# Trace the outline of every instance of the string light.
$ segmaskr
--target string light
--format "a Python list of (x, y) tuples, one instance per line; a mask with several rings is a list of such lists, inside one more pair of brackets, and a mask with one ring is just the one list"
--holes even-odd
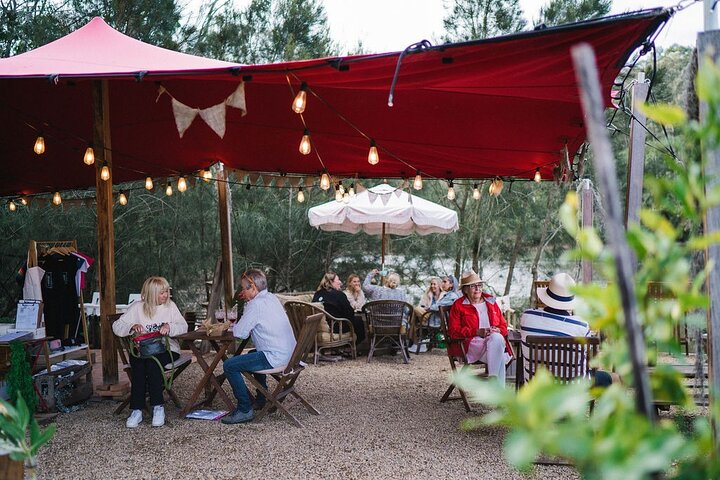
[(305, 196), (303, 191), (303, 187), (299, 187), (299, 189), (297, 195), (297, 200), (299, 203), (303, 203), (305, 200)]
[(342, 181), (339, 181), (338, 183), (341, 194), (345, 194), (345, 189), (342, 183)]
[(152, 190), (154, 187), (153, 181), (151, 177), (149, 175), (145, 180), (145, 188), (148, 190)]
[(499, 196), (502, 191), (504, 183), (503, 182), (499, 177), (496, 177), (491, 183), (489, 189), (489, 194), (496, 197)]
[(85, 164), (89, 166), (94, 164), (95, 160), (94, 149), (90, 146), (88, 146), (85, 152), (83, 160)]
[(481, 197), (481, 193), (479, 189), (478, 184), (474, 184), (473, 189), (473, 197), (475, 200), (479, 200)]
[(453, 200), (457, 197), (456, 196), (452, 180), (449, 180), (449, 185), (447, 195), (447, 199), (449, 200)]
[(205, 182), (211, 182), (209, 181), (213, 178), (212, 176), (212, 172), (209, 170), (203, 170), (202, 173), (202, 177)]
[(179, 192), (185, 192), (187, 189), (187, 182), (184, 176), (180, 176), (177, 183), (177, 188)]
[(62, 199), (60, 193), (56, 191), (53, 196), (52, 201), (53, 204), (57, 206), (58, 206), (62, 203)]
[(355, 196), (355, 192), (354, 183), (351, 183), (349, 188), (348, 193), (350, 197), (354, 197)]
[(127, 205), (128, 201), (127, 195), (122, 191), (120, 191), (118, 200), (120, 205), (124, 206)]
[(42, 135), (38, 136), (34, 145), (34, 152), (39, 155), (43, 154), (45, 151), (45, 143), (44, 139)]
[(375, 140), (371, 140), (370, 147), (368, 155), (368, 163), (372, 165), (375, 165), (379, 163), (379, 156)]
[(8, 207), (11, 212), (12, 212), (16, 211), (17, 207), (13, 200), (8, 200)]
[(350, 197), (348, 193), (347, 192), (343, 194), (342, 199), (343, 203), (348, 204), (350, 201)]
[(534, 175), (534, 181), (538, 183), (540, 183), (542, 179), (542, 178), (539, 167), (538, 169), (537, 167), (535, 174)]
[(304, 155), (308, 155), (312, 150), (310, 138), (310, 134), (308, 129), (305, 129), (299, 147), (299, 152)]
[(302, 114), (306, 108), (307, 96), (306, 89), (307, 91), (307, 84), (304, 82), (302, 82), (300, 88), (293, 101), (292, 105), (292, 109), (295, 113)]
[(166, 196), (172, 196), (173, 192), (172, 185), (171, 187), (171, 182), (168, 181), (167, 183), (165, 192)]
[(423, 180), (419, 170), (418, 170), (415, 177), (413, 185), (414, 190), (421, 190), (423, 187)]
[(101, 170), (100, 174), (100, 178), (104, 181), (105, 181), (109, 180), (110, 176), (110, 172), (109, 167), (105, 164), (104, 164)]
[(28, 205), (28, 201), (27, 197), (23, 196), (19, 198), (20, 203), (24, 206), (26, 206)]
[(339, 185), (336, 185), (335, 188), (335, 200), (339, 202), (343, 200), (343, 194), (340, 190)]
[(323, 190), (328, 190), (330, 187), (330, 180), (329, 176), (327, 172), (323, 172), (323, 173), (320, 180), (320, 188)]

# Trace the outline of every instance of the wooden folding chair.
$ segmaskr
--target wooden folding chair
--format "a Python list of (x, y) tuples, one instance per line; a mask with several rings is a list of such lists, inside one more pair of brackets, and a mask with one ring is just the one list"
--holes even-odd
[[(472, 368), (473, 364), (469, 364), (466, 357), (464, 342), (468, 339), (451, 337), (449, 333), (448, 322), (450, 307), (441, 306), (439, 310), (440, 312), (440, 324), (443, 335), (444, 335), (447, 348), (447, 353), (453, 375), (460, 369)], [(451, 383), (439, 402), (443, 403), (450, 400), (462, 400), (467, 412), (472, 411), (465, 391), (453, 383)], [(481, 362), (477, 362), (476, 365), (484, 365), (484, 372), (476, 372), (480, 377), (488, 377), (488, 368), (486, 363)], [(459, 345), (461, 351), (461, 355), (455, 355), (451, 353), (450, 345)], [(449, 397), (456, 388), (460, 397)]]
[(404, 364), (410, 363), (407, 351), (407, 330), (411, 322), (411, 318), (414, 313), (414, 309), (412, 305), (406, 302), (395, 300), (378, 300), (367, 302), (362, 308), (368, 322), (370, 345), (367, 363), (371, 361), (375, 348), (385, 342), (398, 348), (402, 352)]
[(356, 337), (353, 325), (350, 319), (338, 318), (331, 315), (324, 309), (310, 303), (299, 301), (286, 301), (284, 306), (297, 340), (305, 320), (309, 316), (318, 313), (324, 314), (325, 318), (323, 322), (320, 322), (318, 330), (314, 340), (314, 364), (317, 364), (319, 358), (323, 350), (339, 348), (345, 346), (349, 346), (351, 350), (353, 359), (357, 358), (356, 341)]
[[(309, 353), (320, 322), (324, 320), (324, 313), (317, 313), (307, 317), (304, 321), (298, 336), (296, 345), (288, 364), (276, 368), (251, 372), (243, 372), (246, 378), (266, 399), (268, 404), (256, 414), (255, 421), (259, 421), (268, 413), (277, 409), (285, 415), (298, 427), (303, 426), (299, 420), (287, 410), (293, 405), (284, 403), (286, 397), (291, 396), (299, 402), (313, 415), (321, 414), (296, 391), (295, 384), (301, 372), (306, 368), (302, 359)], [(263, 374), (272, 376), (277, 382), (272, 391), (263, 387), (255, 378), (253, 374)]]
[[(166, 383), (172, 385), (176, 378), (191, 364), (192, 359), (191, 355), (181, 354), (179, 358), (174, 361), (163, 366)], [(130, 356), (129, 343), (129, 337), (121, 337), (115, 336), (115, 342), (116, 350), (123, 364), (122, 369), (127, 375), (132, 383), (132, 370), (129, 360)], [(176, 407), (181, 408), (183, 407), (174, 389), (171, 387), (165, 389), (165, 393), (170, 397)], [(130, 393), (121, 402), (119, 406), (115, 409), (114, 414), (120, 414), (130, 402)], [(108, 315), (108, 321), (113, 323), (123, 315), (121, 314)]]

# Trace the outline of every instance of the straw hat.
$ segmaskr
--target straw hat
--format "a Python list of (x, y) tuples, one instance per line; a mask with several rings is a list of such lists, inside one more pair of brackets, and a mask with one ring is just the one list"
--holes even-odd
[(552, 308), (563, 310), (572, 310), (575, 305), (575, 299), (571, 289), (577, 283), (566, 273), (558, 273), (551, 278), (548, 287), (538, 287), (536, 291), (539, 299), (546, 305)]
[(478, 274), (471, 270), (470, 271), (463, 273), (461, 277), (460, 286), (461, 289), (467, 286), (484, 283)]

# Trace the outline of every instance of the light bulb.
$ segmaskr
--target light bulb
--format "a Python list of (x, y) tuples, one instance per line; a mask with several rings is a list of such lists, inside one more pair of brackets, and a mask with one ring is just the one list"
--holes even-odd
[(85, 152), (83, 160), (86, 165), (93, 165), (95, 161), (95, 157), (93, 148), (89, 146), (88, 146)]
[(343, 182), (339, 182), (339, 189), (342, 194), (345, 194), (345, 189), (342, 183)]
[(330, 180), (329, 175), (325, 172), (324, 172), (321, 177), (320, 182), (320, 188), (323, 190), (328, 190), (330, 187)]
[(165, 192), (166, 196), (172, 196), (173, 192), (173, 190), (170, 182), (167, 182), (166, 188)]
[(39, 155), (43, 154), (45, 151), (45, 142), (43, 136), (38, 136), (34, 145), (34, 152)]
[(292, 105), (292, 109), (295, 113), (302, 114), (306, 108), (307, 96), (306, 90), (308, 85), (304, 82), (302, 82), (300, 88), (293, 101)]
[(354, 197), (355, 195), (354, 183), (351, 183), (350, 187), (349, 188), (348, 193), (350, 197)]
[(368, 163), (372, 165), (375, 165), (379, 163), (379, 156), (375, 141), (371, 139), (370, 150), (369, 148), (368, 159)]
[(12, 212), (16, 211), (17, 207), (13, 200), (9, 200), (8, 203), (8, 207), (11, 212)]
[(450, 181), (449, 184), (449, 186), (447, 194), (447, 199), (450, 200), (454, 200), (456, 197), (454, 187), (452, 181)]
[(145, 188), (148, 190), (152, 190), (154, 187), (152, 178), (149, 176), (147, 176), (145, 182)]
[(213, 178), (212, 176), (212, 172), (209, 170), (203, 170), (202, 173), (202, 177), (205, 182), (211, 182), (209, 181)]
[(121, 191), (119, 194), (119, 196), (118, 200), (120, 204), (120, 205), (124, 206), (127, 205), (128, 201), (128, 199), (125, 193)]
[(414, 190), (421, 190), (423, 187), (423, 182), (421, 174), (418, 172), (415, 177), (413, 185)]
[(496, 177), (492, 182), (489, 188), (489, 194), (496, 197), (499, 196), (503, 188), (503, 181), (498, 177)]
[(343, 194), (343, 198), (342, 199), (345, 204), (348, 204), (350, 201), (350, 197), (348, 193), (347, 192)]
[(302, 187), (300, 187), (297, 194), (297, 200), (299, 203), (303, 203), (305, 200), (305, 196)]
[(312, 150), (309, 132), (309, 130), (305, 128), (303, 136), (300, 143), (299, 148), (300, 153), (304, 155), (308, 155)]
[(61, 204), (62, 203), (62, 199), (59, 192), (55, 192), (52, 199), (52, 203), (57, 206)]
[(28, 202), (27, 197), (23, 196), (24, 197), (20, 197), (20, 203), (25, 206), (29, 205), (28, 204)]
[(109, 180), (110, 176), (110, 171), (108, 166), (104, 164), (101, 170), (100, 177), (103, 181), (105, 181)]
[(180, 176), (177, 183), (177, 188), (179, 192), (185, 192), (187, 189), (187, 184), (186, 180), (184, 176)]
[(534, 176), (534, 180), (535, 182), (540, 183), (542, 179), (541, 173), (539, 168), (537, 168)]
[(339, 202), (343, 200), (343, 194), (338, 186), (336, 184), (335, 191), (336, 191), (335, 196), (335, 200)]
[(473, 189), (473, 197), (475, 200), (479, 200), (481, 197), (481, 193), (479, 189), (477, 184), (474, 184)]

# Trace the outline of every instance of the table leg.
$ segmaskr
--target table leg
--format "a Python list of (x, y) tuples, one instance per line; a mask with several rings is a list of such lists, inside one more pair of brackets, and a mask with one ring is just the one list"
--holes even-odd
[[(206, 399), (206, 403), (210, 404), (213, 400), (216, 394), (220, 394), (220, 397), (230, 410), (235, 409), (235, 404), (225, 392), (222, 388), (222, 384), (225, 380), (225, 376), (224, 373), (216, 376), (214, 374), (209, 377), (210, 387), (210, 393)], [(217, 352), (209, 370), (213, 373), (215, 368), (221, 359), (227, 359), (226, 352), (231, 343), (226, 342), (221, 345), (215, 347)]]
[(180, 415), (181, 418), (185, 416), (195, 405), (200, 393), (204, 388), (207, 383), (209, 376), (212, 375), (212, 370), (210, 370), (202, 355), (202, 352), (191, 341), (190, 347), (196, 359), (198, 364), (204, 372), (203, 376), (193, 392), (185, 407), (181, 410)]

